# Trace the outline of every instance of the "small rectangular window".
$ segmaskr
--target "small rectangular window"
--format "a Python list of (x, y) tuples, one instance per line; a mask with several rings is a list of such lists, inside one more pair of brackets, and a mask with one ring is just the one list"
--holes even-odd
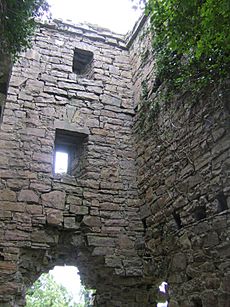
[(79, 133), (66, 130), (56, 129), (55, 140), (54, 164), (54, 174), (67, 174), (75, 176), (79, 173), (81, 157), (84, 150), (84, 146), (86, 138), (86, 135)]
[(86, 50), (75, 48), (74, 52), (73, 63), (73, 72), (77, 74), (78, 76), (91, 79), (93, 75), (93, 70), (92, 66), (93, 60), (93, 52)]

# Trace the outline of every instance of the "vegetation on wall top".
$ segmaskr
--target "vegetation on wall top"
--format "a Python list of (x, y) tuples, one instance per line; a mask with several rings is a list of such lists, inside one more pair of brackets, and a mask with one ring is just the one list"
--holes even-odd
[(230, 0), (225, 0), (149, 0), (146, 7), (146, 12), (150, 15), (153, 38), (153, 46), (156, 53), (157, 65), (157, 77), (162, 82), (166, 81), (172, 87), (186, 90), (192, 87), (198, 88), (229, 76), (230, 54)]
[(47, 13), (48, 13), (49, 6), (46, 0), (0, 0), (0, 38), (1, 36), (0, 45), (0, 53), (2, 54), (15, 56), (26, 49), (30, 44), (30, 40), (36, 25), (35, 18), (40, 17)]
[(139, 123), (143, 128), (143, 123), (151, 123), (160, 110), (160, 106), (170, 104), (178, 97), (186, 97), (194, 102), (204, 95), (223, 101), (229, 94), (230, 90), (226, 85), (230, 75), (230, 0), (132, 0), (137, 3), (147, 3), (145, 11), (150, 17), (150, 25), (152, 36), (153, 55), (156, 61), (155, 72), (155, 83), (149, 94), (145, 79), (142, 84), (142, 112)]

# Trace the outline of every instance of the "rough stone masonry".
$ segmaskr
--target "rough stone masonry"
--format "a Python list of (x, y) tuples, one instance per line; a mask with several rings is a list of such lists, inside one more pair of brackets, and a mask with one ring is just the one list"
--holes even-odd
[[(21, 56), (13, 68), (1, 125), (0, 138), (0, 226), (0, 306), (25, 306), (25, 290), (44, 272), (48, 271), (56, 265), (77, 265), (84, 285), (97, 290), (94, 305), (100, 307), (130, 307), (157, 306), (158, 301), (167, 299), (170, 307), (228, 307), (230, 299), (229, 245), (229, 209), (230, 205), (229, 170), (230, 159), (229, 112), (225, 98), (215, 102), (203, 99), (198, 105), (183, 103), (162, 110), (151, 130), (139, 131), (141, 83), (146, 82), (150, 90), (154, 84), (154, 60), (150, 52), (151, 42), (146, 30), (148, 23), (144, 19), (128, 38), (92, 26), (67, 24), (59, 21), (40, 25), (34, 40), (33, 48)], [(68, 169), (66, 174), (55, 173), (55, 156), (57, 151), (63, 151), (68, 154)], [(168, 290), (165, 295), (159, 292), (158, 287), (164, 281), (168, 282)]]

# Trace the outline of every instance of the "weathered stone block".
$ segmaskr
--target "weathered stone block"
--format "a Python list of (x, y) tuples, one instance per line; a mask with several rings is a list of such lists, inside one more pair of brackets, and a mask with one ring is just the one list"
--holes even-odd
[(7, 230), (4, 237), (6, 241), (26, 241), (30, 240), (30, 233), (28, 232), (23, 231), (15, 229), (13, 230)]
[(70, 205), (70, 210), (69, 208), (70, 213), (75, 213), (77, 215), (87, 215), (89, 211), (89, 208), (86, 206), (82, 206)]
[(151, 211), (148, 204), (146, 204), (140, 207), (140, 215), (141, 219), (148, 217), (151, 213)]
[(49, 185), (48, 183), (46, 184), (45, 182), (43, 183), (39, 181), (35, 181), (30, 183), (30, 188), (34, 190), (36, 190), (40, 192), (49, 192), (51, 189), (51, 182)]
[(25, 210), (25, 211), (32, 215), (42, 215), (43, 211), (43, 209), (41, 205), (37, 205), (30, 204), (26, 205)]
[(93, 256), (99, 256), (110, 255), (114, 254), (114, 248), (108, 247), (95, 247), (92, 253)]
[(52, 161), (52, 157), (51, 153), (46, 153), (36, 152), (35, 154), (34, 152), (33, 159), (36, 161), (40, 162), (51, 163)]
[(25, 211), (25, 207), (26, 207), (25, 203), (19, 202), (15, 202), (1, 201), (1, 203), (0, 210), (5, 211), (19, 212), (23, 212)]
[(30, 50), (26, 52), (25, 57), (28, 59), (32, 60), (39, 61), (41, 56), (38, 51), (34, 50)]
[(172, 259), (172, 270), (175, 271), (181, 271), (185, 269), (187, 263), (185, 254), (181, 253), (178, 253), (174, 255)]
[(104, 237), (97, 236), (91, 235), (87, 235), (87, 239), (89, 246), (100, 246), (111, 247), (115, 246), (115, 242), (114, 238)]
[(11, 274), (15, 272), (16, 272), (17, 267), (15, 263), (8, 261), (0, 261), (0, 270), (3, 272), (7, 272), (7, 274)]
[(208, 233), (206, 237), (204, 239), (204, 247), (208, 248), (213, 246), (218, 245), (219, 241), (219, 240), (218, 236), (216, 232), (212, 232)]
[(14, 76), (14, 74), (11, 78), (10, 82), (11, 86), (19, 87), (20, 86), (23, 84), (25, 84), (27, 80), (28, 79), (24, 77)]
[(109, 256), (111, 257), (105, 257), (105, 263), (107, 266), (117, 268), (122, 267), (122, 263), (120, 258), (119, 260), (119, 258), (114, 256)]
[[(23, 224), (27, 224), (28, 226), (29, 227), (30, 227), (31, 221), (31, 215), (27, 213), (23, 212), (24, 213), (19, 212), (15, 212), (11, 215), (13, 216), (13, 220), (14, 220)], [(24, 226), (22, 227), (26, 230), (27, 228)]]
[(84, 86), (79, 85), (74, 82), (58, 82), (58, 87), (61, 88), (69, 90), (69, 89), (79, 91), (83, 91), (85, 90)]
[(42, 194), (41, 199), (42, 197), (42, 203), (45, 207), (49, 207), (59, 209), (64, 209), (65, 205), (65, 201), (66, 193), (61, 191), (53, 191), (51, 192)]
[(34, 191), (30, 190), (21, 190), (18, 197), (18, 201), (22, 202), (23, 201), (30, 203), (38, 203), (39, 201), (39, 197)]
[(45, 129), (43, 128), (32, 128), (28, 127), (25, 131), (24, 129), (23, 131), (25, 134), (34, 136), (39, 137), (44, 137), (45, 135)]
[(90, 227), (100, 227), (101, 225), (101, 221), (100, 217), (92, 216), (86, 216), (84, 217), (82, 222), (86, 225)]
[(75, 217), (64, 217), (64, 228), (69, 229), (79, 229), (80, 227), (80, 226), (76, 221)]
[(47, 232), (44, 230), (36, 230), (31, 234), (31, 238), (32, 242), (41, 243), (47, 243), (54, 244), (58, 242), (58, 235), (54, 233), (49, 233), (47, 230)]
[(99, 100), (99, 96), (93, 93), (85, 92), (81, 92), (77, 91), (76, 94), (77, 97), (81, 99), (88, 100)]
[(81, 206), (82, 204), (82, 198), (74, 196), (75, 195), (68, 195), (67, 198), (67, 203), (69, 203), (71, 205), (77, 206)]
[(16, 201), (16, 193), (13, 191), (9, 189), (3, 189), (0, 194), (0, 200), (3, 201)]
[(62, 211), (53, 209), (47, 209), (45, 210), (47, 218), (47, 223), (51, 225), (61, 225), (63, 221), (63, 215)]
[(134, 242), (126, 235), (120, 235), (118, 241), (119, 247), (122, 249), (133, 249), (134, 247)]
[(29, 92), (38, 94), (43, 91), (44, 83), (43, 81), (33, 80), (29, 79), (28, 81), (27, 79), (26, 86), (26, 90)]
[(114, 106), (120, 107), (121, 105), (121, 99), (118, 97), (116, 97), (112, 96), (104, 94), (100, 96), (102, 103)]

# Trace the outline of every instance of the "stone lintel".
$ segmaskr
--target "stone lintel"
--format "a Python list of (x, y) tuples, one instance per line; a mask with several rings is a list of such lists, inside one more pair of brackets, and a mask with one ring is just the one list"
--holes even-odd
[(67, 122), (68, 121), (59, 120), (55, 120), (54, 123), (54, 128), (56, 129), (65, 130), (81, 134), (85, 136), (87, 136), (91, 133), (90, 132), (88, 127), (80, 127), (76, 124)]

